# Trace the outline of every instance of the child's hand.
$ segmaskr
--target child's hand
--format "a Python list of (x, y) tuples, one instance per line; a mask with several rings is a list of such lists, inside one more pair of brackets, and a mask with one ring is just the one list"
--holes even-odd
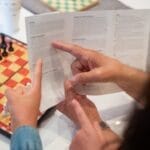
[(28, 126), (36, 127), (37, 122), (37, 118), (39, 114), (39, 110), (41, 97), (41, 88), (42, 70), (42, 61), (40, 60), (38, 60), (36, 64), (33, 80), (33, 82), (29, 87), (28, 84), (25, 88), (25, 86), (19, 86), (15, 88), (17, 89), (7, 89), (5, 93), (8, 101), (7, 102), (7, 108), (11, 115), (11, 120), (12, 130), (14, 130), (18, 127), (25, 125), (30, 125)]

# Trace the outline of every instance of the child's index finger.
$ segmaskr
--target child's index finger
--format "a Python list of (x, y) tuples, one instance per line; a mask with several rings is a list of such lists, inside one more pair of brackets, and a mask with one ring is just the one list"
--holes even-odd
[(37, 60), (36, 64), (33, 77), (33, 87), (32, 85), (33, 89), (34, 90), (41, 91), (41, 87), (42, 73), (42, 59), (38, 59), (38, 62)]

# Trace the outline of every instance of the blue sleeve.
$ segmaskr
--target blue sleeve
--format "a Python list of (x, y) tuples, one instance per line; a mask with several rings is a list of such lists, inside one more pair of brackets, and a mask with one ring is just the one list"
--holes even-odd
[(42, 150), (42, 143), (38, 132), (36, 128), (33, 128), (29, 126), (24, 126), (17, 128), (15, 132), (13, 134), (11, 138), (11, 150)]

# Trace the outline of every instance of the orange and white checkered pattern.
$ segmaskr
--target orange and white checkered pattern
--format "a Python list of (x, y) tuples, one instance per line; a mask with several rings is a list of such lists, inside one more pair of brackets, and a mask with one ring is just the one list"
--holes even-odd
[(0, 129), (7, 132), (11, 134), (12, 132), (10, 126), (10, 116), (8, 115), (4, 116), (3, 113), (3, 108), (6, 104), (6, 98), (4, 94), (6, 89), (9, 87), (11, 88), (15, 88), (18, 84), (26, 85), (29, 81), (30, 83), (29, 71), (27, 49), (26, 44), (23, 43), (16, 40), (12, 39), (14, 50), (13, 52), (9, 52), (8, 56), (4, 58), (0, 62)]

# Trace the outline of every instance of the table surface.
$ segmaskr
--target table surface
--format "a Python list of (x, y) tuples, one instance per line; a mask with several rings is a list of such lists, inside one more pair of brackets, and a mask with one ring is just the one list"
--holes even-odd
[[(101, 106), (101, 110), (105, 110), (111, 108), (120, 106), (128, 104), (132, 101), (130, 97), (123, 92), (119, 92), (119, 93), (112, 94), (108, 94), (103, 96), (100, 96), (90, 97), (94, 103), (95, 103), (99, 110), (99, 106)], [(25, 17), (33, 15), (32, 13), (23, 8), (21, 8), (21, 13), (20, 22), (19, 27), (20, 25), (20, 29), (17, 33), (13, 34), (13, 37), (18, 39), (24, 42), (27, 42), (26, 36), (25, 25)], [(124, 3), (130, 7), (134, 8), (135, 9), (142, 9), (146, 8), (146, 9), (150, 8), (150, 1), (148, 0), (129, 0), (119, 0)], [(6, 138), (2, 135), (0, 135), (0, 141), (1, 149), (4, 150), (9, 150), (9, 146), (10, 142), (9, 139)], [(127, 99), (127, 101), (122, 100), (124, 99)]]
[[(150, 8), (150, 1), (148, 0), (99, 0), (100, 2), (99, 4), (95, 6), (88, 10), (107, 10), (124, 9), (133, 8), (135, 9)], [(41, 0), (25, 0), (23, 1), (22, 2), (22, 6), (27, 9), (34, 13), (40, 14), (39, 13), (49, 12), (51, 10), (44, 4), (43, 4)]]
[(134, 9), (150, 9), (150, 0), (119, 0), (119, 1), (128, 6)]

